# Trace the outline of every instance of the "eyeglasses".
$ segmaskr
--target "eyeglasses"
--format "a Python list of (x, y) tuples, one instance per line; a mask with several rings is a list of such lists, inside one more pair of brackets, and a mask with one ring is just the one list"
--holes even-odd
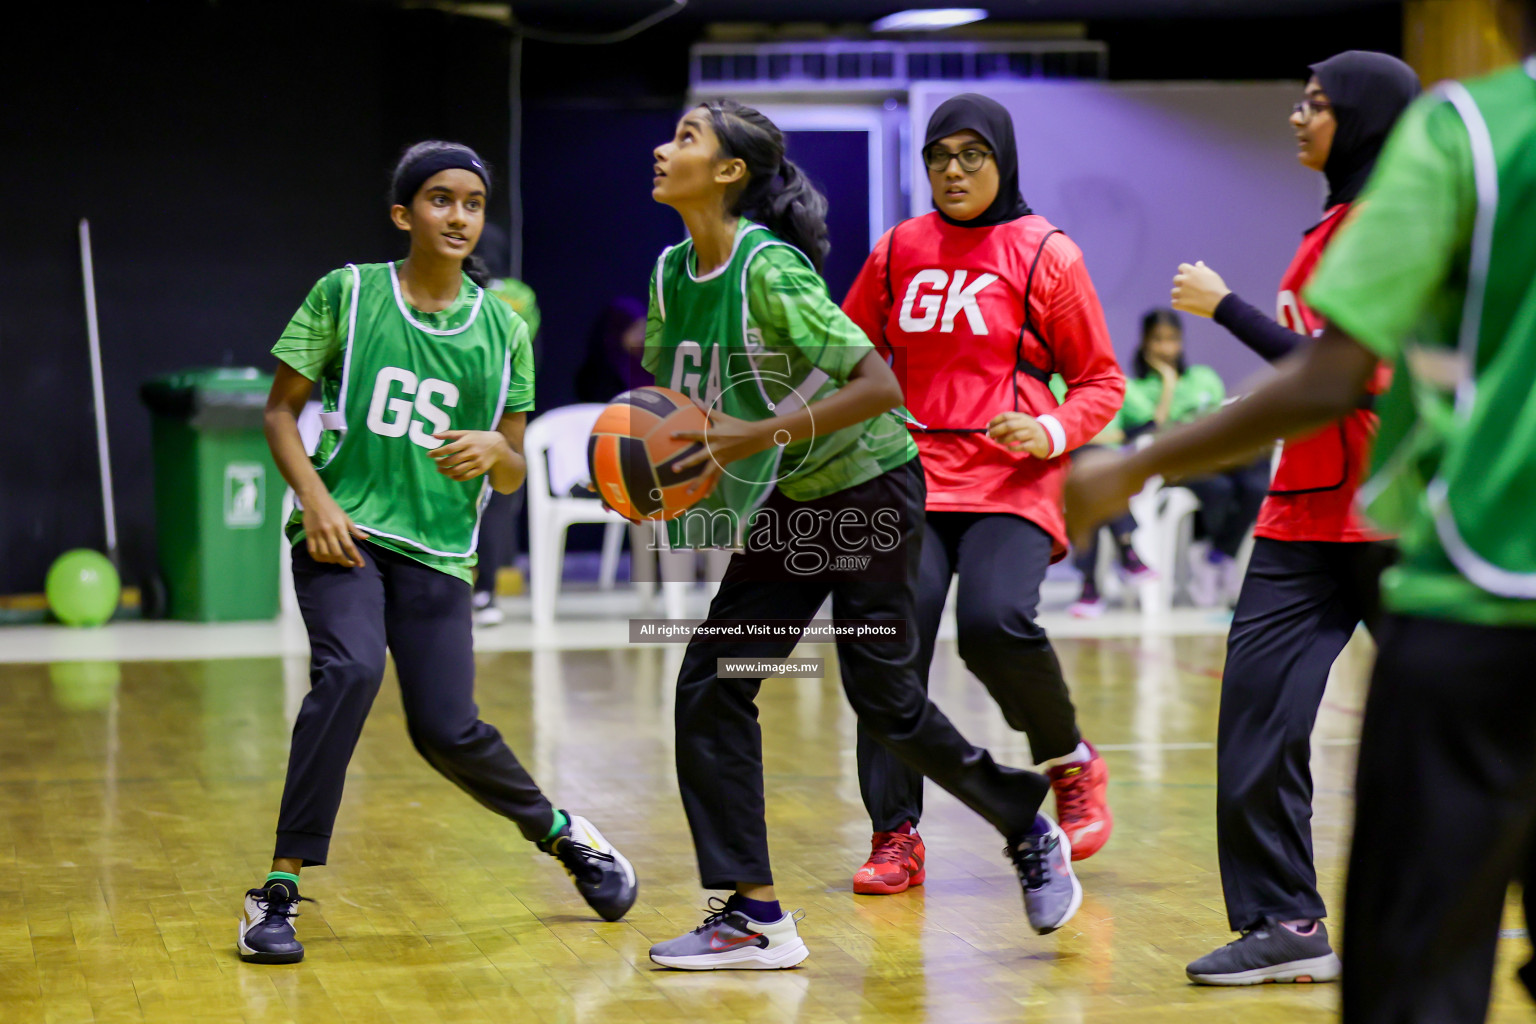
[(1304, 124), (1317, 114), (1327, 112), (1332, 109), (1332, 105), (1324, 101), (1320, 101), (1310, 98), (1306, 98), (1295, 104), (1292, 109), (1293, 115), (1299, 115)]
[(993, 151), (972, 147), (965, 148), (956, 153), (934, 144), (924, 154), (924, 161), (929, 171), (937, 173), (946, 171), (952, 161), (957, 160), (962, 170), (968, 173), (979, 171)]

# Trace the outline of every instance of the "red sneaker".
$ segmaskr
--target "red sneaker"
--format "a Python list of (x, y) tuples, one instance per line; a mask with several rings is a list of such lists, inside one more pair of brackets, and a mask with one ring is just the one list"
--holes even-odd
[(1072, 861), (1083, 860), (1093, 855), (1108, 841), (1113, 828), (1113, 818), (1107, 802), (1108, 769), (1092, 744), (1086, 744), (1091, 754), (1089, 761), (1050, 767), (1048, 772), (1055, 798), (1059, 824), (1067, 834), (1071, 844)]
[(922, 885), (925, 879), (925, 847), (918, 833), (914, 829), (911, 833), (879, 832), (873, 834), (871, 856), (854, 875), (853, 889), (856, 894), (894, 894), (902, 892), (912, 886)]

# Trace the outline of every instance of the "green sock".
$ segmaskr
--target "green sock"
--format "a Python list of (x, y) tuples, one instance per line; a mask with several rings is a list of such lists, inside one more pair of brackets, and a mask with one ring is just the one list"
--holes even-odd
[(299, 877), (297, 874), (275, 871), (271, 871), (266, 879), (265, 886), (269, 886), (274, 881), (281, 881), (289, 883), (289, 888), (292, 893), (297, 894), (299, 890)]
[(553, 817), (551, 829), (543, 841), (548, 842), (552, 840), (562, 832), (568, 825), (569, 821), (565, 813), (558, 809), (553, 810)]

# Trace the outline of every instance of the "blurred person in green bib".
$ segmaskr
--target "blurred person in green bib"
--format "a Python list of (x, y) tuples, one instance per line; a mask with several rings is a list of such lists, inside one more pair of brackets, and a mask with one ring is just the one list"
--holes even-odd
[[(1477, 1022), (1486, 1018), (1502, 915), (1510, 882), (1522, 882), (1527, 920), (1536, 919), (1536, 694), (1531, 665), (1536, 662), (1536, 58), (1466, 83), (1447, 82), (1410, 106), (1389, 137), (1359, 204), (1324, 255), (1301, 299), (1328, 321), (1320, 337), (1280, 364), (1277, 376), (1239, 403), (1161, 438), (1144, 451), (1083, 464), (1068, 485), (1068, 511), (1079, 529), (1113, 514), (1150, 476), (1195, 474), (1268, 444), (1278, 435), (1300, 436), (1357, 409), (1383, 359), (1394, 365), (1392, 386), (1377, 404), (1381, 425), (1361, 501), (1376, 524), (1399, 533), (1400, 562), (1382, 574), (1383, 620), (1359, 746), (1355, 817), (1344, 914), (1343, 1017), (1346, 1024)], [(1528, 56), (1536, 47), (1536, 1), (1501, 0), (1496, 6)], [(1519, 970), (1527, 989), (1536, 994), (1536, 964)]]
[[(479, 557), (472, 600), (476, 625), (495, 625), (504, 621), (504, 614), (496, 602), (498, 573), (501, 569), (514, 564), (518, 553), (518, 520), (522, 514), (526, 492), (520, 488), (510, 494), (493, 493), (483, 513), (478, 549)], [(527, 326), (535, 373), (541, 361), (540, 313), (533, 288), (508, 274), (510, 248), (505, 232), (495, 225), (487, 223), (479, 248), (491, 277), (486, 284), (486, 293), (509, 305)]]

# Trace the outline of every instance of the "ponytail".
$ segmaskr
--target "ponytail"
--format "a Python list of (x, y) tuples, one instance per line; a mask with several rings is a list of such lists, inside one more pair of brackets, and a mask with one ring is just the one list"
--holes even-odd
[(754, 207), (739, 211), (760, 222), (806, 255), (819, 273), (823, 270), (825, 259), (830, 247), (826, 218), (828, 207), (826, 198), (794, 163), (784, 158), (778, 175), (771, 179), (766, 192)]
[(828, 206), (826, 198), (794, 163), (785, 158), (783, 133), (763, 114), (734, 100), (724, 99), (702, 104), (710, 115), (711, 125), (720, 142), (721, 156), (742, 159), (749, 174), (745, 185), (728, 198), (729, 213), (756, 220), (803, 253), (820, 274), (830, 248), (826, 218)]
[(488, 287), (492, 279), (492, 275), (485, 261), (477, 254), (471, 253), (463, 262), (462, 269), (465, 275), (482, 288)]

